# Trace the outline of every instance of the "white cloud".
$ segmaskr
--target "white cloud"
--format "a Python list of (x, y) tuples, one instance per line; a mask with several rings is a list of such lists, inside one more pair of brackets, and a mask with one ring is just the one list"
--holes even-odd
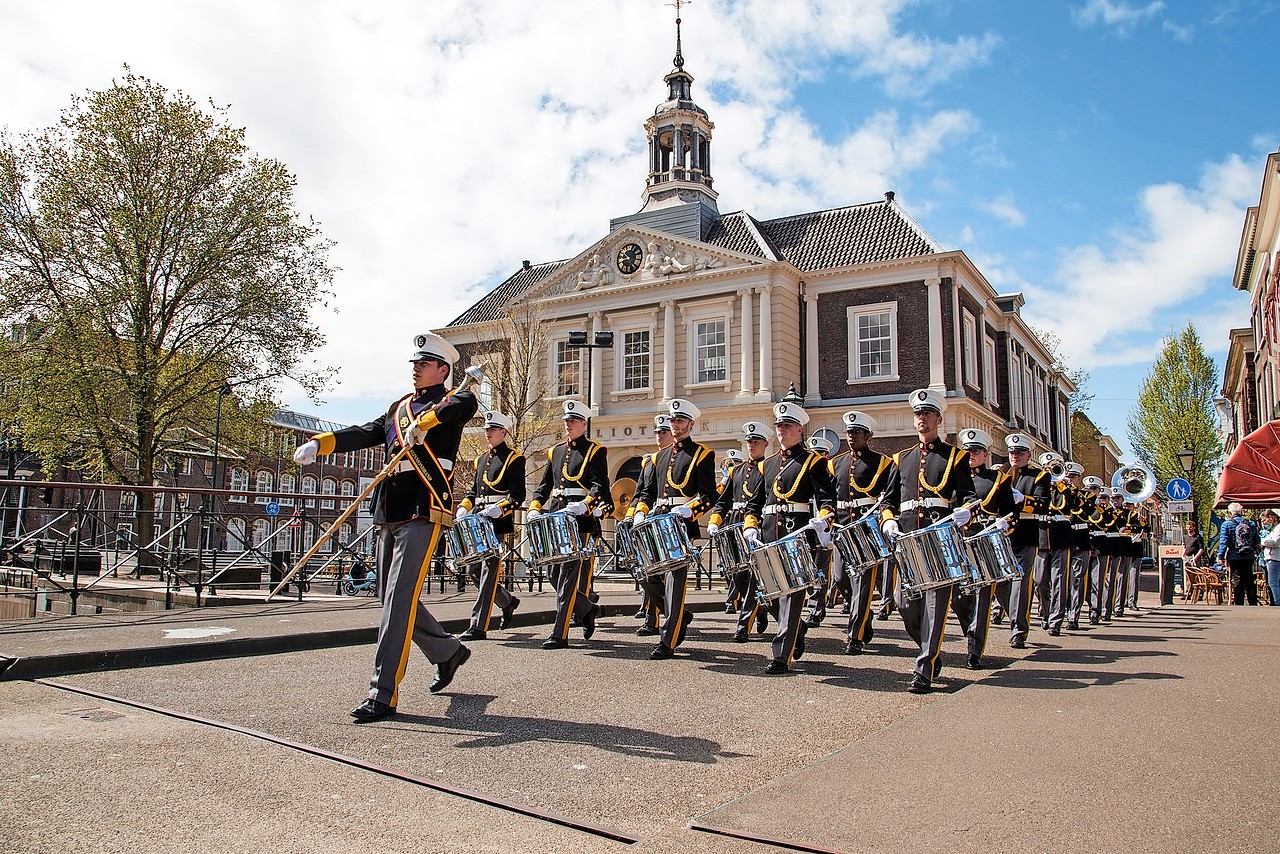
[[(391, 0), (373, 5), (341, 0), (262, 2), (246, 0), (93, 4), (49, 0), (0, 7), (0, 97), (11, 130), (33, 130), (53, 123), (73, 94), (106, 87), (127, 61), (137, 73), (203, 102), (229, 105), (231, 122), (246, 127), (256, 153), (283, 161), (298, 175), (297, 204), (335, 243), (337, 314), (322, 312), (316, 318), (329, 339), (318, 360), (341, 368), (331, 400), (384, 399), (404, 388), (405, 344), (416, 332), (444, 325), (521, 263), (571, 257), (607, 231), (609, 218), (638, 210), (645, 177), (643, 121), (667, 94), (660, 78), (672, 67), (674, 10), (628, 0), (529, 3), (525, 0)], [(713, 161), (723, 210), (747, 209), (764, 217), (872, 199), (978, 128), (976, 118), (961, 109), (877, 113), (828, 138), (791, 102), (795, 81), (844, 72), (881, 79), (887, 90), (923, 90), (984, 60), (999, 40), (990, 35), (942, 41), (903, 31), (899, 18), (909, 0), (811, 0), (789, 4), (784, 16), (771, 1), (709, 2), (685, 13), (684, 51), (696, 98), (717, 124)], [(300, 395), (285, 393), (291, 406), (309, 408)]]
[(976, 207), (989, 213), (1013, 227), (1020, 227), (1026, 224), (1026, 216), (1019, 210), (1014, 201), (1012, 192), (1007, 192), (992, 200), (976, 202)]
[(1135, 217), (1142, 225), (1133, 229), (1115, 231), (1108, 245), (1087, 244), (1066, 249), (1050, 286), (1028, 288), (1027, 315), (1058, 333), (1070, 364), (1087, 369), (1149, 360), (1167, 329), (1154, 327), (1176, 314), (1194, 311), (1195, 302), (1213, 287), (1229, 287), (1245, 208), (1257, 199), (1258, 170), (1234, 154), (1221, 162), (1205, 166), (1198, 186), (1191, 188), (1172, 183), (1149, 186), (1140, 192)]
[(1129, 36), (1135, 28), (1150, 22), (1158, 21), (1163, 31), (1169, 34), (1177, 41), (1190, 42), (1194, 33), (1194, 27), (1179, 24), (1164, 15), (1166, 4), (1160, 0), (1154, 0), (1145, 4), (1128, 3), (1123, 0), (1091, 0), (1083, 6), (1072, 8), (1071, 17), (1078, 27), (1087, 28), (1098, 25), (1111, 29), (1122, 38)]

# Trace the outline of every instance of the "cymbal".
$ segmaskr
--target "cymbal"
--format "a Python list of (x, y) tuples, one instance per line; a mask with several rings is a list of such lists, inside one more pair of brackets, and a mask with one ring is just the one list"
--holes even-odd
[(634, 493), (637, 483), (634, 479), (625, 477), (614, 481), (611, 487), (611, 491), (614, 507), (613, 517), (618, 520), (624, 519), (634, 497)]

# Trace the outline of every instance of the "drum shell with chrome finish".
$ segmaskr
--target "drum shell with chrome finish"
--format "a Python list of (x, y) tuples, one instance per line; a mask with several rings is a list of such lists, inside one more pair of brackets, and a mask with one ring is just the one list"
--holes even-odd
[(484, 562), (500, 553), (501, 545), (489, 518), (474, 514), (456, 518), (449, 532), (449, 553), (456, 565), (465, 566)]
[(846, 573), (858, 573), (881, 561), (887, 560), (892, 554), (890, 544), (882, 532), (878, 520), (873, 516), (869, 516), (857, 520), (835, 533), (833, 537), (835, 547), (841, 556)]
[(804, 532), (797, 532), (751, 551), (752, 568), (759, 585), (758, 597), (766, 601), (813, 587), (821, 576), (814, 561), (811, 545)]
[(529, 563), (534, 566), (566, 562), (577, 560), (583, 556), (584, 550), (577, 520), (572, 514), (562, 511), (542, 514), (525, 522), (525, 535), (528, 539), (530, 556)]
[(961, 584), (964, 589), (975, 589), (984, 586), (1014, 579), (1023, 573), (1008, 537), (1005, 533), (996, 528), (965, 539), (965, 546), (971, 562), (971, 580)]
[(632, 537), (635, 543), (638, 573), (646, 577), (656, 575), (688, 565), (694, 561), (696, 556), (684, 519), (676, 514), (670, 513), (650, 517), (632, 529)]
[(972, 580), (969, 557), (961, 531), (954, 522), (948, 521), (901, 535), (894, 544), (894, 554), (899, 568), (901, 581), (904, 591), (912, 595)]
[(722, 527), (710, 539), (717, 553), (720, 567), (724, 574), (728, 575), (749, 569), (752, 564), (751, 552), (743, 533), (743, 523), (738, 523)]
[(617, 567), (639, 578), (645, 577), (639, 570), (639, 563), (637, 555), (638, 548), (635, 541), (633, 521), (629, 518), (616, 522), (614, 529), (614, 550)]

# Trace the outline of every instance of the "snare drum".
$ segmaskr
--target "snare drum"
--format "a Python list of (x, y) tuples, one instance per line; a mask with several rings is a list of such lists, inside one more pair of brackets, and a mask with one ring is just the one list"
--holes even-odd
[(892, 553), (887, 539), (882, 532), (878, 521), (873, 515), (857, 520), (837, 532), (834, 536), (834, 544), (842, 559), (846, 572), (852, 574), (861, 572), (878, 562), (888, 559)]
[(743, 532), (742, 522), (720, 528), (715, 535), (710, 538), (719, 558), (719, 566), (726, 576), (746, 570), (752, 565), (752, 559)]
[(676, 514), (662, 514), (651, 517), (633, 528), (632, 534), (636, 547), (636, 556), (639, 567), (639, 573), (648, 576), (656, 575), (688, 565), (696, 558), (684, 519)]
[(759, 584), (758, 598), (766, 601), (809, 588), (817, 583), (820, 576), (814, 561), (810, 543), (805, 532), (797, 532), (761, 547), (751, 552), (752, 567)]
[(481, 515), (471, 514), (456, 519), (449, 532), (449, 553), (456, 565), (465, 566), (486, 561), (499, 553), (501, 547), (490, 519)]
[(525, 534), (529, 542), (530, 552), (529, 564), (536, 566), (580, 560), (585, 554), (576, 518), (571, 514), (562, 511), (543, 514), (525, 523)]
[(960, 529), (955, 523), (948, 520), (917, 531), (904, 534), (896, 540), (894, 553), (900, 569), (903, 591), (909, 595), (917, 595), (923, 592), (971, 580), (968, 555)]
[(965, 540), (971, 563), (972, 577), (970, 581), (962, 584), (965, 589), (976, 589), (986, 585), (1012, 580), (1022, 574), (1021, 567), (1014, 553), (1008, 536), (996, 527)]
[(638, 571), (639, 567), (637, 556), (637, 550), (633, 530), (633, 521), (628, 518), (617, 522), (614, 529), (614, 552), (617, 567), (639, 578), (643, 578), (643, 574)]

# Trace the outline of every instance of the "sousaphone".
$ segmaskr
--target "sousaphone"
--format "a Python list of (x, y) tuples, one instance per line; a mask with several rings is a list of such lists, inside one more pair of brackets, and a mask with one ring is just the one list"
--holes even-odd
[(611, 494), (614, 506), (613, 517), (617, 520), (623, 520), (634, 498), (635, 489), (637, 485), (636, 480), (624, 477), (614, 481), (611, 487)]

